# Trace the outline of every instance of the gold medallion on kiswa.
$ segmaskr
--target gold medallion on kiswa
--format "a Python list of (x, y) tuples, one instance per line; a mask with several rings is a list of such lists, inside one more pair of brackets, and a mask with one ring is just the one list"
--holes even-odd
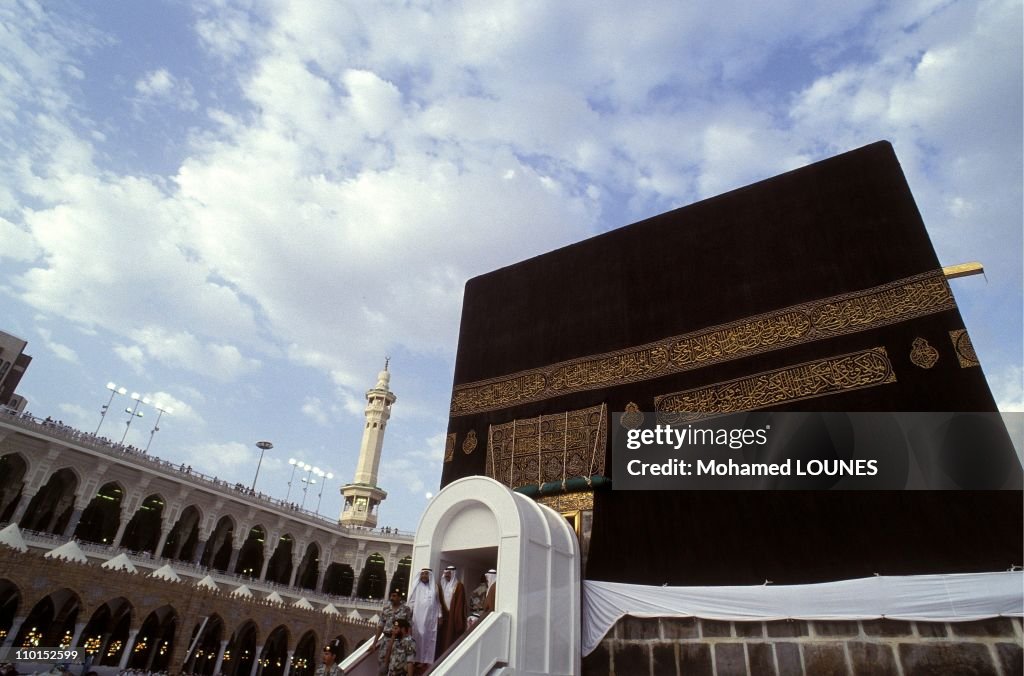
[(454, 417), (504, 408), (576, 392), (637, 382), (805, 343), (862, 331), (954, 308), (955, 302), (943, 273), (939, 270), (865, 290), (810, 302), (721, 325), (609, 353), (576, 359), (504, 377), (460, 385), (454, 388), (449, 414)]

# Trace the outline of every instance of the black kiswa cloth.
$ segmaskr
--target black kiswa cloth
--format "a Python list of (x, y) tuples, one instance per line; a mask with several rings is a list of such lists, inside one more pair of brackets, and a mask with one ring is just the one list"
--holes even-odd
[[(605, 405), (609, 416), (632, 403), (648, 413), (659, 403), (721, 400), (729, 385), (764, 374), (823, 368), (842, 370), (848, 362), (883, 362), (885, 372), (854, 387), (841, 383), (816, 393), (794, 391), (763, 402), (737, 400), (730, 405), (753, 409), (811, 411), (995, 411), (995, 403), (963, 332), (965, 328), (891, 145), (881, 142), (634, 224), (469, 280), (466, 286), (442, 485), (464, 476), (486, 473), (489, 426)], [(866, 575), (1001, 570), (1020, 562), (1024, 545), (1021, 493), (1012, 491), (876, 492), (597, 492), (586, 577), (644, 584), (747, 584), (764, 582), (810, 582)], [(643, 361), (672, 348), (682, 336), (693, 351), (671, 368)], [(757, 334), (783, 325), (796, 337), (782, 341)], [(750, 346), (707, 357), (730, 340)], [(605, 466), (611, 468), (609, 438)]]

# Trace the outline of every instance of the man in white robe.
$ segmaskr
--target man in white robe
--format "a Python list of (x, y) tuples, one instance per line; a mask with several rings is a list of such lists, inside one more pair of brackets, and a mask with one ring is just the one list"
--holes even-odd
[(407, 599), (407, 604), (412, 610), (412, 635), (416, 644), (416, 662), (423, 664), (432, 664), (435, 653), (438, 624), (441, 614), (440, 601), (438, 595), (438, 586), (435, 581), (431, 569), (425, 568), (421, 571), (419, 579), (414, 585)]

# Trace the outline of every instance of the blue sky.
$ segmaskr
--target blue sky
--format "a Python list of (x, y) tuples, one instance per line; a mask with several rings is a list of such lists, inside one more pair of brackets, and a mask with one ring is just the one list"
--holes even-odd
[[(463, 285), (472, 276), (880, 139), (893, 142), (943, 265), (982, 260), (988, 276), (953, 281), (953, 287), (995, 396), (1004, 410), (1022, 410), (1022, 12), (1020, 2), (545, 2), (197, 2), (43, 3), (2, 0), (0, 15), (0, 327), (27, 340), (34, 360), (20, 388), (34, 411), (92, 431), (110, 380), (175, 407), (154, 439), (152, 453), (234, 481), (251, 483), (261, 438), (276, 444), (263, 463), (258, 488), (283, 498), (292, 456), (335, 472), (339, 483), (351, 480), (361, 435), (363, 395), (390, 354), (396, 403), (379, 482), (391, 494), (382, 508), (382, 523), (412, 530), (440, 472)], [(143, 408), (146, 418), (130, 427), (128, 441), (144, 447), (157, 411)], [(341, 500), (333, 485), (324, 491), (322, 513), (337, 515)], [(103, 432), (121, 436), (124, 413), (106, 420)]]

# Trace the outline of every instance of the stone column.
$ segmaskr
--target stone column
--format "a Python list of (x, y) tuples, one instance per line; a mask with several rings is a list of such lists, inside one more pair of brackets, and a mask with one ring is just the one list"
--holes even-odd
[(201, 560), (209, 540), (200, 538), (197, 543), (196, 548), (195, 554), (192, 558), (192, 563), (198, 565)]
[[(390, 548), (389, 554), (386, 560), (385, 571), (385, 599), (388, 598), (390, 584), (393, 576), (397, 570), (397, 566), (399, 558), (397, 553), (398, 545), (393, 543)], [(440, 579), (440, 575), (437, 575), (435, 579)]]
[[(171, 552), (167, 558), (174, 560), (178, 560), (186, 540), (191, 533), (182, 528), (179, 532)], [(174, 531), (174, 526), (168, 532), (168, 539), (170, 534), (170, 533)]]
[(75, 628), (74, 634), (72, 640), (71, 647), (77, 647), (81, 639), (81, 635), (84, 630), (86, 626), (86, 623), (76, 623)]
[(259, 575), (259, 580), (265, 581), (271, 558), (271, 556), (266, 556), (265, 554), (261, 571)]
[(124, 646), (121, 658), (118, 667), (121, 670), (125, 670), (132, 653), (134, 646), (135, 640), (139, 630), (137, 629), (131, 629), (129, 633), (128, 637)]
[(171, 530), (167, 525), (161, 528), (161, 534), (153, 554), (153, 558), (159, 558), (164, 547)]
[(289, 676), (290, 670), (292, 664), (292, 660), (294, 655), (294, 650), (292, 650), (287, 652), (287, 658), (286, 662), (282, 676)]
[(289, 582), (289, 586), (294, 587), (296, 578), (298, 573), (298, 568), (301, 562), (301, 559), (297, 562), (293, 557), (292, 562), (292, 566), (290, 578)]
[(230, 574), (235, 574), (235, 570), (237, 565), (237, 561), (239, 557), (241, 551), (241, 547), (232, 549), (231, 555), (229, 561), (226, 572)]
[(116, 534), (111, 543), (114, 547), (119, 547), (125, 531), (130, 520), (130, 517), (126, 518), (122, 509), (121, 517), (119, 521), (119, 526)]
[(31, 501), (35, 497), (35, 493), (24, 492), (14, 513), (11, 522), (20, 524)]
[(53, 513), (49, 520), (41, 529), (43, 532), (52, 533), (59, 519), (70, 503), (69, 496), (62, 496), (55, 504)]
[(251, 669), (249, 676), (256, 676), (257, 672), (260, 667), (260, 659), (261, 659), (264, 646), (262, 645), (258, 645), (255, 650), (253, 663)]
[(220, 647), (216, 658), (213, 673), (218, 674), (221, 670), (224, 654), (228, 645), (228, 640), (222, 640), (220, 643)]
[(330, 564), (328, 564), (319, 570), (315, 589), (313, 590), (319, 593), (323, 593), (323, 588), (326, 571)]
[(68, 539), (72, 538), (84, 512), (84, 508), (79, 508), (76, 503), (76, 506), (63, 533), (63, 537)]
[(23, 616), (19, 617), (15, 617), (8, 634), (0, 645), (0, 647), (8, 647), (13, 646), (13, 643), (19, 631), (27, 616)]

